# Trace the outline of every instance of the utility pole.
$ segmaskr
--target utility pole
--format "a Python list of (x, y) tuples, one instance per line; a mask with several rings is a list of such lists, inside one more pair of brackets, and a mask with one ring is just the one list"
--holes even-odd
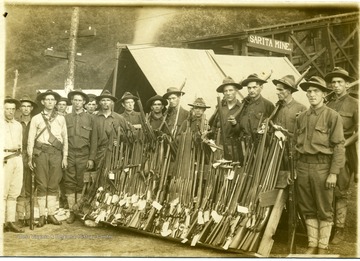
[(18, 76), (19, 74), (17, 68), (15, 71), (14, 85), (13, 86), (12, 98), (15, 98), (17, 85)]
[(68, 61), (69, 67), (67, 79), (65, 81), (65, 93), (68, 93), (74, 89), (74, 83), (75, 67), (76, 47), (77, 38), (79, 23), (79, 7), (74, 7), (71, 20), (70, 36), (69, 37), (70, 41), (69, 46), (69, 54)]

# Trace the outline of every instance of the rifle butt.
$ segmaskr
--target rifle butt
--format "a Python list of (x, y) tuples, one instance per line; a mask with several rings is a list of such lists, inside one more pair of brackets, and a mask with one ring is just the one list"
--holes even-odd
[(246, 233), (246, 227), (244, 226), (240, 226), (236, 232), (236, 233), (234, 237), (232, 242), (229, 247), (230, 248), (238, 249), (239, 244), (240, 246), (241, 241), (244, 237)]

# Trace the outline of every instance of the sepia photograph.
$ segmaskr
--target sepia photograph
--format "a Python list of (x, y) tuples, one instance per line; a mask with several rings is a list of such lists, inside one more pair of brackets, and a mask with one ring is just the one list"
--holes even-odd
[(172, 258), (358, 258), (358, 150), (359, 28), (360, 4), (356, 1), (173, 1), (54, 0), (46, 1), (3, 0), (1, 4), (1, 68), (3, 111), (4, 115), (1, 126), (3, 167), (0, 177), (2, 201), (0, 208), (3, 231), (1, 235), (0, 255), (4, 257), (73, 257)]

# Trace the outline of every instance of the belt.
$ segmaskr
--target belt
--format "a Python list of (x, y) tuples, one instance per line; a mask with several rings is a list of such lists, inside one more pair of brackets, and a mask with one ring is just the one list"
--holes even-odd
[(319, 153), (317, 154), (300, 154), (299, 159), (299, 161), (306, 163), (314, 164), (319, 163), (330, 163), (332, 156), (333, 155)]
[(20, 147), (19, 149), (4, 149), (4, 152), (8, 152), (13, 153), (21, 152), (21, 151)]

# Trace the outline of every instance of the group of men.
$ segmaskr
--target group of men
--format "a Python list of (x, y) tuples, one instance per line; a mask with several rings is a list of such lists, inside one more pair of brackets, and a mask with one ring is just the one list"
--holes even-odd
[[(272, 127), (276, 130), (287, 130), (288, 138), (295, 142), (296, 160), (296, 182), (299, 208), (305, 220), (308, 236), (308, 254), (323, 254), (327, 251), (334, 220), (336, 231), (333, 243), (338, 245), (344, 238), (344, 228), (347, 205), (347, 196), (351, 178), (357, 171), (357, 165), (349, 162), (349, 158), (354, 151), (358, 128), (358, 101), (348, 95), (347, 88), (353, 80), (345, 70), (337, 67), (323, 78), (314, 76), (298, 85), (305, 92), (310, 104), (309, 108), (295, 100), (291, 95), (299, 89), (292, 74), (273, 80), (279, 100), (275, 105), (261, 95), (263, 84), (268, 81), (253, 73), (240, 83), (236, 83), (231, 77), (226, 77), (216, 91), (223, 94), (223, 99), (219, 102), (215, 112), (209, 121), (209, 127), (205, 129), (200, 128), (201, 121), (208, 106), (202, 98), (195, 99), (190, 112), (181, 106), (181, 97), (186, 94), (178, 88), (170, 87), (163, 96), (155, 95), (148, 100), (146, 106), (151, 109), (146, 120), (154, 130), (168, 134), (174, 137), (189, 127), (194, 132), (201, 132), (210, 138), (223, 137), (217, 140), (222, 147), (224, 159), (241, 160), (241, 148), (236, 141), (240, 139), (254, 140), (264, 120), (270, 117)], [(53, 214), (58, 206), (59, 187), (62, 183), (70, 211), (69, 223), (74, 222), (75, 216), (72, 209), (81, 196), (84, 172), (93, 169), (100, 170), (107, 150), (113, 145), (108, 142), (117, 129), (124, 133), (142, 128), (143, 121), (140, 112), (134, 111), (135, 104), (140, 98), (126, 91), (120, 100), (105, 90), (101, 95), (91, 98), (80, 90), (71, 91), (64, 102), (58, 93), (50, 90), (38, 95), (37, 100), (45, 107), (31, 119), (30, 112), (37, 104), (27, 97), (19, 101), (6, 97), (4, 110), (5, 114), (6, 141), (4, 149), (5, 187), (4, 200), (6, 208), (6, 215), (4, 229), (16, 232), (25, 232), (15, 222), (16, 203), (27, 202), (31, 172), (35, 171), (35, 177), (40, 218), (37, 226), (41, 227), (48, 223), (57, 225), (61, 224)], [(28, 225), (29, 214), (27, 208), (23, 207), (18, 219), (24, 219), (23, 224)], [(59, 106), (62, 102), (73, 105), (71, 113), (66, 113)], [(237, 97), (242, 88), (247, 88), (249, 94), (241, 102)], [(113, 111), (115, 102), (121, 102), (124, 112), (120, 114)], [(19, 122), (14, 121), (14, 113), (19, 107), (21, 112)], [(332, 99), (325, 104), (325, 98), (328, 93), (333, 93)], [(333, 209), (333, 199), (335, 195), (337, 208)], [(100, 110), (94, 111), (97, 104)], [(19, 197), (22, 187), (24, 193)]]

